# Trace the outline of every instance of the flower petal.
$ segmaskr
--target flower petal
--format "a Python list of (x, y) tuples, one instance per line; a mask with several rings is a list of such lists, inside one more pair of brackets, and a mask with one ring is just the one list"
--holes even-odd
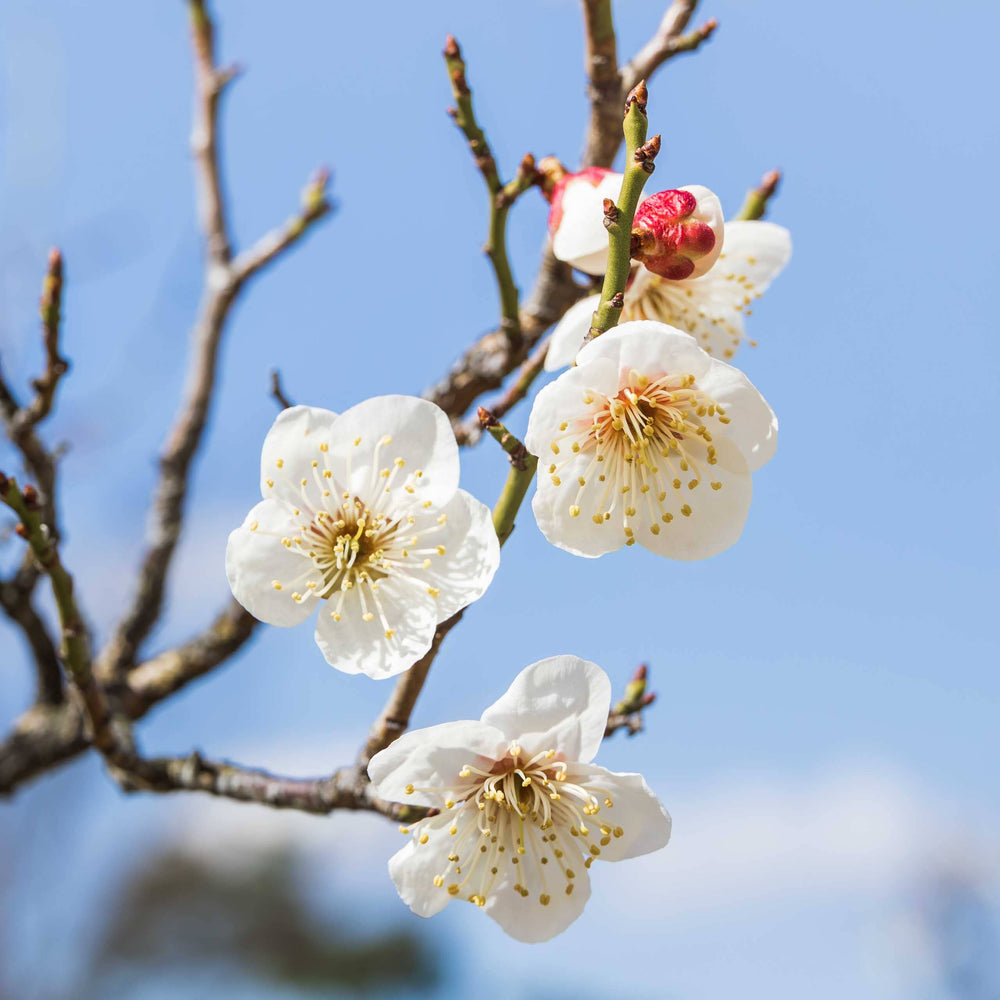
[(742, 452), (751, 471), (756, 470), (772, 458), (776, 450), (778, 427), (777, 419), (768, 403), (742, 371), (714, 358), (709, 371), (699, 381), (699, 387), (723, 407), (730, 422), (726, 427), (725, 434)]
[[(593, 523), (595, 514), (603, 509), (605, 487), (596, 476), (583, 476), (588, 469), (592, 456), (580, 454), (560, 470), (558, 485), (540, 470), (537, 489), (532, 501), (532, 509), (539, 530), (550, 543), (574, 555), (593, 558), (616, 551), (626, 543), (626, 536), (619, 530), (612, 528), (610, 522)], [(571, 507), (580, 508), (577, 517), (571, 514)], [(581, 488), (579, 480), (582, 476), (586, 481)]]
[[(740, 538), (748, 513), (752, 496), (752, 480), (743, 455), (732, 442), (717, 436), (714, 440), (717, 462), (714, 466), (702, 466), (721, 487), (716, 489), (703, 479), (693, 492), (682, 482), (679, 490), (669, 490), (659, 508), (673, 517), (666, 524), (658, 511), (651, 512), (648, 505), (640, 503), (636, 508), (635, 537), (642, 546), (655, 554), (678, 560), (689, 561), (704, 559), (720, 553), (734, 544)], [(682, 512), (685, 505), (691, 511), (688, 516)], [(658, 534), (651, 531), (654, 525), (659, 527)]]
[(567, 183), (562, 198), (562, 217), (552, 239), (553, 255), (587, 274), (602, 275), (607, 266), (608, 248), (608, 233), (604, 223), (603, 201), (606, 197), (616, 201), (621, 191), (622, 174), (608, 173), (596, 185), (585, 179), (572, 179)]
[[(546, 941), (562, 932), (580, 916), (591, 893), (589, 872), (583, 863), (582, 853), (575, 856), (567, 853), (566, 860), (572, 863), (575, 876), (570, 882), (564, 881), (559, 870), (553, 867), (552, 876), (543, 878), (543, 867), (535, 865), (508, 866), (501, 880), (487, 899), (485, 910), (510, 936), (519, 941), (533, 943)], [(524, 896), (513, 888), (518, 879), (528, 894)], [(548, 902), (542, 903), (543, 894)]]
[(307, 406), (295, 406), (283, 410), (274, 421), (264, 441), (261, 456), (261, 493), (264, 498), (275, 497), (296, 505), (302, 504), (301, 480), (306, 477), (308, 484), (312, 483), (311, 463), (322, 458), (320, 444), (329, 444), (332, 439), (333, 427), (337, 414), (325, 409)]
[(380, 582), (377, 594), (373, 595), (369, 586), (361, 583), (345, 593), (334, 595), (320, 607), (315, 636), (316, 642), (329, 664), (346, 673), (363, 673), (375, 679), (390, 677), (409, 669), (430, 647), (438, 620), (433, 598), (416, 584), (387, 577)]
[(570, 307), (559, 321), (552, 333), (544, 365), (545, 371), (556, 371), (571, 364), (582, 346), (591, 325), (593, 314), (600, 302), (600, 294), (584, 298)]
[[(443, 505), (455, 494), (459, 480), (458, 447), (448, 418), (440, 408), (426, 400), (406, 395), (388, 395), (365, 400), (341, 414), (337, 421), (336, 438), (330, 443), (330, 460), (336, 481), (366, 503), (376, 507), (384, 499), (386, 489), (402, 490), (407, 483), (413, 490), (408, 505), (426, 501)], [(394, 507), (398, 499), (397, 494), (392, 501)]]
[(500, 730), (508, 740), (520, 742), (526, 751), (533, 753), (553, 748), (569, 761), (590, 761), (596, 753), (604, 736), (611, 699), (611, 686), (607, 674), (597, 665), (571, 655), (559, 655), (539, 661), (522, 670), (505, 694), (482, 714), (481, 721)]
[(617, 366), (619, 371), (632, 369), (651, 377), (665, 373), (687, 372), (698, 379), (709, 370), (710, 359), (689, 334), (660, 322), (637, 320), (621, 324), (585, 345), (577, 357), (578, 368), (597, 358), (609, 359)]
[(438, 621), (442, 621), (479, 598), (485, 593), (499, 565), (500, 551), (490, 509), (464, 490), (458, 490), (447, 504), (428, 512), (426, 516), (433, 524), (429, 532), (422, 527), (420, 516), (416, 514), (412, 532), (420, 538), (429, 533), (433, 542), (444, 549), (444, 554), (433, 558), (428, 568), (414, 568), (408, 573), (432, 592)]
[[(444, 887), (435, 886), (434, 878), (448, 869), (448, 855), (452, 849), (453, 839), (448, 835), (446, 823), (442, 822), (442, 816), (414, 825), (412, 839), (388, 861), (388, 870), (400, 897), (416, 915), (427, 918), (439, 913), (452, 898)], [(427, 843), (419, 843), (424, 834), (427, 838)]]
[(752, 293), (762, 293), (782, 270), (790, 258), (792, 249), (791, 234), (785, 227), (766, 221), (734, 221), (726, 223), (724, 242), (720, 259), (724, 263), (717, 269), (721, 273), (733, 273), (745, 279), (740, 283)]
[(602, 804), (600, 811), (592, 820), (593, 825), (603, 824), (620, 829), (621, 835), (602, 838), (599, 859), (603, 861), (619, 861), (650, 853), (667, 845), (671, 832), (671, 818), (659, 800), (650, 789), (641, 774), (612, 772), (598, 765), (590, 764), (571, 768), (569, 779), (593, 791), (601, 804), (607, 796), (613, 802), (611, 807)]
[[(464, 765), (470, 764), (485, 769), (504, 754), (508, 741), (499, 729), (479, 721), (457, 721), (406, 732), (370, 760), (368, 771), (376, 795), (383, 800), (432, 807), (442, 807), (447, 797), (447, 792), (460, 790), (469, 784), (469, 780), (458, 777)], [(407, 786), (415, 786), (412, 793), (406, 793)], [(427, 789), (441, 789), (436, 792)]]
[(295, 625), (305, 620), (314, 609), (313, 600), (294, 601), (292, 593), (305, 593), (308, 579), (320, 579), (310, 558), (294, 546), (288, 547), (282, 544), (282, 538), (298, 537), (298, 526), (289, 508), (279, 500), (268, 499), (260, 502), (250, 511), (242, 525), (229, 535), (226, 552), (226, 573), (234, 596), (238, 602), (260, 621), (283, 627)]

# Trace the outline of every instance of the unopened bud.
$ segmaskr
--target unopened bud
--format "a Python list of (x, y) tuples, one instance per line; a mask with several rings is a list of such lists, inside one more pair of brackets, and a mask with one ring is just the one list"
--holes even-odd
[(556, 188), (560, 181), (567, 176), (568, 172), (564, 165), (554, 156), (545, 156), (537, 164), (537, 173), (539, 177), (539, 185), (546, 200), (551, 203)]
[(22, 489), (22, 494), (25, 504), (29, 510), (36, 510), (41, 506), (37, 489), (33, 485), (29, 484)]
[(706, 273), (716, 261), (722, 248), (724, 229), (722, 209), (717, 197), (704, 186), (694, 185), (675, 190), (664, 191), (647, 198), (637, 209), (633, 225), (630, 255), (653, 273), (670, 280), (680, 280), (697, 277)]
[(626, 116), (634, 102), (637, 106), (640, 113), (645, 114), (648, 101), (648, 93), (645, 80), (642, 80), (630, 91), (626, 98), (625, 107)]

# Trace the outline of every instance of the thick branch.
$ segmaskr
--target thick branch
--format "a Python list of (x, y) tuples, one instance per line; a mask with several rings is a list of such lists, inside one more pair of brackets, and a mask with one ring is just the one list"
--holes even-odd
[(584, 165), (610, 166), (621, 143), (620, 114), (624, 93), (617, 58), (617, 46), (613, 20), (611, 0), (583, 0), (583, 5), (590, 114), (582, 160)]

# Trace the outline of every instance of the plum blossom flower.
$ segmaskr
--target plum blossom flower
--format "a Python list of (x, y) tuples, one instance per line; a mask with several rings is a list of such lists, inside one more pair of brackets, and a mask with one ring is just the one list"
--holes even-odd
[(318, 609), (315, 639), (327, 661), (341, 671), (383, 678), (404, 671), (430, 648), (436, 624), (483, 595), (499, 563), (499, 547), (488, 508), (459, 487), (459, 458), (454, 434), (444, 413), (430, 402), (409, 396), (383, 396), (364, 401), (338, 416), (327, 410), (301, 405), (284, 410), (275, 421), (264, 442), (261, 459), (261, 500), (230, 536), (226, 556), (227, 573), (234, 596), (256, 618), (279, 627), (297, 625)]
[(607, 675), (598, 666), (565, 654), (540, 661), (522, 670), (505, 694), (476, 721), (460, 721), (409, 732), (372, 758), (368, 771), (379, 798), (441, 810), (403, 829), (412, 839), (389, 861), (389, 871), (401, 898), (418, 916), (431, 917), (456, 898), (483, 908), (511, 937), (528, 942), (545, 941), (567, 928), (581, 913), (590, 894), (589, 871), (594, 860), (618, 861), (653, 852), (669, 843), (671, 820), (639, 774), (613, 773), (591, 762), (601, 744), (609, 712), (611, 688)]
[(723, 551), (738, 539), (746, 519), (752, 494), (751, 472), (770, 460), (776, 447), (777, 421), (763, 397), (739, 370), (706, 354), (691, 336), (657, 321), (635, 321), (622, 324), (587, 344), (577, 356), (577, 364), (541, 390), (531, 411), (525, 444), (539, 459), (538, 487), (532, 505), (539, 528), (550, 542), (577, 555), (594, 557), (637, 542), (654, 553), (681, 560), (702, 559)]
[[(623, 320), (658, 320), (691, 334), (705, 351), (717, 357), (731, 359), (745, 338), (744, 319), (752, 314), (752, 307), (787, 263), (791, 253), (791, 235), (784, 227), (764, 221), (735, 221), (726, 223), (723, 247), (717, 263), (702, 277), (676, 281), (659, 277), (640, 266), (625, 293)], [(571, 364), (584, 341), (600, 299), (597, 295), (582, 300), (569, 309), (554, 330), (545, 363), (546, 370), (554, 371)]]

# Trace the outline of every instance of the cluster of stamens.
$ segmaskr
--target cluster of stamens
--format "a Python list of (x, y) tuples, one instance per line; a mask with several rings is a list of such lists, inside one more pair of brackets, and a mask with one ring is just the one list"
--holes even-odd
[[(695, 290), (688, 284), (665, 280), (648, 272), (633, 282), (633, 294), (626, 297), (622, 320), (656, 320), (693, 333), (707, 353), (713, 353), (712, 337), (702, 324), (724, 331), (732, 340), (732, 346), (723, 349), (723, 356), (728, 359), (733, 357), (745, 335), (740, 325), (729, 320), (726, 316), (710, 313), (703, 302), (696, 300)], [(738, 286), (739, 293), (731, 308), (736, 315), (752, 316), (752, 304), (762, 296), (748, 275), (727, 269), (733, 265), (725, 263), (726, 253), (721, 253), (715, 268), (725, 272), (724, 280)], [(756, 265), (756, 257), (746, 257), (747, 263)], [(750, 346), (756, 346), (756, 341), (748, 340)]]
[[(529, 755), (515, 742), (508, 747), (507, 755), (488, 770), (468, 763), (458, 772), (456, 786), (450, 789), (405, 787), (408, 795), (418, 791), (446, 796), (442, 812), (418, 824), (417, 845), (426, 845), (434, 835), (454, 838), (445, 868), (433, 878), (434, 886), (482, 907), (512, 865), (525, 871), (508, 881), (510, 889), (526, 900), (532, 895), (525, 883), (534, 881), (541, 888), (536, 899), (541, 906), (550, 905), (552, 892), (560, 890), (571, 896), (577, 874), (572, 865), (581, 862), (588, 869), (604, 847), (625, 833), (622, 828), (591, 818), (614, 805), (607, 791), (570, 781), (567, 766), (551, 748)], [(401, 827), (401, 832), (410, 834), (410, 827)]]
[[(581, 515), (584, 498), (598, 496), (595, 508), (586, 512), (595, 524), (621, 523), (628, 546), (635, 543), (634, 521), (643, 507), (643, 519), (654, 536), (674, 520), (673, 506), (684, 518), (693, 515), (692, 493), (705, 479), (716, 492), (723, 484), (709, 473), (718, 460), (708, 420), (729, 424), (725, 410), (696, 386), (694, 375), (683, 373), (652, 377), (632, 370), (624, 374), (620, 390), (613, 397), (587, 390), (582, 397), (587, 416), (562, 423), (550, 447), (554, 456), (561, 456), (566, 448), (570, 454), (549, 464), (547, 471), (554, 486), (563, 487), (562, 471), (581, 454), (590, 455), (590, 462), (568, 487), (577, 489), (568, 511), (573, 518)], [(595, 478), (601, 488), (588, 494), (587, 488)]]
[[(363, 492), (369, 502), (343, 489), (336, 480), (328, 459), (329, 448), (325, 442), (317, 444), (319, 457), (311, 461), (312, 475), (291, 483), (282, 458), (276, 458), (274, 475), (291, 484), (300, 497), (300, 505), (291, 508), (297, 531), (286, 536), (264, 531), (254, 522), (250, 530), (279, 537), (283, 546), (309, 558), (308, 568), (291, 580), (272, 580), (273, 589), (286, 592), (297, 604), (312, 598), (329, 601), (331, 619), (340, 622), (346, 601), (355, 595), (360, 604), (361, 617), (364, 622), (380, 621), (386, 639), (392, 639), (396, 633), (389, 625), (379, 594), (380, 583), (397, 573), (431, 568), (433, 557), (446, 555), (443, 544), (426, 545), (426, 538), (446, 523), (446, 515), (440, 514), (431, 526), (414, 533), (418, 520), (411, 509), (430, 509), (432, 502), (417, 503), (416, 494), (424, 474), (418, 469), (399, 480), (406, 464), (402, 457), (396, 457), (390, 466), (379, 468), (377, 461), (380, 450), (392, 443), (388, 434), (377, 443), (371, 478)], [(392, 498), (401, 490), (407, 499), (402, 506)], [(437, 589), (429, 586), (425, 589), (435, 598)], [(275, 478), (267, 479), (267, 487), (274, 488)], [(362, 438), (356, 438), (354, 448), (360, 446)]]

